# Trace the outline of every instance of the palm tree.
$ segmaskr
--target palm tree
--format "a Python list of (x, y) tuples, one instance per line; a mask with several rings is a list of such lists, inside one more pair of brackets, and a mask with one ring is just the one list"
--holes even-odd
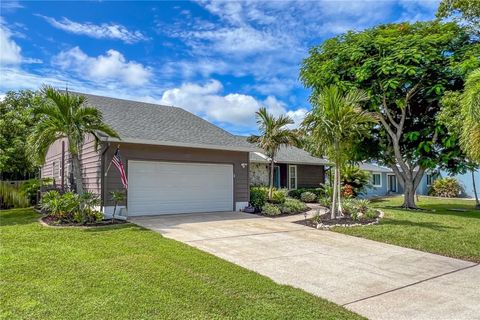
[(266, 108), (262, 107), (256, 112), (257, 122), (259, 129), (260, 135), (253, 135), (248, 138), (248, 142), (256, 144), (260, 148), (264, 150), (270, 161), (269, 188), (269, 199), (272, 198), (274, 175), (274, 164), (276, 155), (281, 146), (296, 145), (300, 143), (296, 133), (293, 131), (288, 129), (287, 126), (294, 123), (290, 117), (283, 115), (276, 118), (271, 114), (267, 112)]
[(331, 213), (331, 218), (336, 219), (337, 213), (342, 214), (340, 196), (340, 168), (347, 162), (352, 147), (358, 137), (367, 134), (369, 126), (372, 122), (377, 122), (373, 114), (362, 110), (359, 106), (361, 102), (366, 100), (367, 96), (364, 92), (357, 90), (352, 90), (345, 94), (337, 86), (331, 86), (323, 89), (314, 97), (312, 110), (306, 116), (301, 126), (303, 131), (307, 134), (309, 139), (313, 144), (313, 148), (316, 154), (326, 155), (334, 165), (334, 177)]
[(103, 122), (102, 114), (98, 109), (84, 105), (86, 97), (78, 95), (72, 95), (67, 92), (63, 93), (51, 87), (47, 86), (41, 90), (47, 101), (35, 109), (34, 113), (39, 116), (39, 120), (34, 127), (32, 133), (29, 137), (29, 145), (31, 149), (31, 153), (39, 163), (44, 163), (47, 152), (50, 146), (59, 139), (64, 138), (68, 139), (68, 150), (71, 156), (77, 194), (84, 194), (83, 181), (79, 156), (86, 135), (90, 134), (94, 136), (96, 143), (99, 142), (98, 133), (102, 133), (112, 137), (119, 138), (118, 134), (109, 126)]
[(480, 69), (477, 69), (470, 73), (465, 83), (465, 87), (460, 100), (462, 114), (464, 118), (463, 128), (461, 136), (461, 143), (464, 150), (470, 158), (480, 164)]

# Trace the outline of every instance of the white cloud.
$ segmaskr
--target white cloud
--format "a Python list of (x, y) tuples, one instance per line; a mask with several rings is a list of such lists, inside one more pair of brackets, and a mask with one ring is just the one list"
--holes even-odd
[(262, 106), (266, 107), (269, 112), (277, 116), (281, 114), (287, 114), (296, 120), (296, 124), (291, 127), (297, 126), (302, 119), (307, 109), (302, 108), (295, 110), (287, 111), (285, 105), (274, 97), (269, 95), (265, 100), (260, 101), (252, 96), (238, 93), (233, 93), (222, 95), (223, 86), (218, 80), (211, 80), (202, 85), (190, 83), (185, 83), (179, 87), (165, 90), (161, 98), (160, 103), (168, 105), (172, 105), (181, 107), (200, 116), (204, 117), (208, 120), (223, 124), (228, 124), (232, 125), (236, 128), (248, 128), (252, 129), (256, 128), (255, 121), (255, 112)]
[(0, 23), (0, 65), (11, 65), (20, 64), (22, 61), (21, 48), (16, 44), (14, 40), (11, 39), (11, 33), (9, 29), (2, 23)]
[(64, 17), (60, 20), (56, 20), (55, 18), (39, 15), (54, 27), (71, 33), (85, 35), (99, 39), (117, 39), (127, 43), (132, 43), (149, 39), (139, 31), (131, 31), (122, 25), (110, 23), (110, 24), (105, 23), (98, 25), (89, 22), (81, 23), (70, 20)]
[(146, 84), (152, 76), (151, 70), (141, 64), (134, 61), (127, 61), (121, 53), (112, 49), (108, 50), (105, 55), (100, 55), (97, 57), (91, 57), (86, 54), (77, 46), (69, 50), (60, 52), (53, 60), (54, 64), (64, 70), (74, 70), (77, 74), (86, 79), (92, 81), (120, 81), (128, 85), (138, 86)]

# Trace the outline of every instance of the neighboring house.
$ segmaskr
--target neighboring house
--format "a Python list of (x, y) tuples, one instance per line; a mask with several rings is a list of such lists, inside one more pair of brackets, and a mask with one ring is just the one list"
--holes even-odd
[(358, 167), (361, 169), (370, 173), (370, 187), (366, 188), (362, 196), (367, 197), (383, 196), (391, 194), (399, 194), (403, 192), (403, 188), (399, 182), (392, 169), (370, 163), (361, 163)]
[[(325, 166), (328, 162), (324, 159), (312, 156), (307, 152), (299, 148), (291, 146), (282, 146), (279, 150), (275, 158), (274, 175), (274, 187), (279, 188), (295, 189), (300, 188), (314, 188), (319, 187), (325, 183)], [(250, 152), (250, 185), (269, 185), (270, 167), (270, 158), (262, 152)], [(242, 140), (246, 141), (246, 137), (238, 137)]]
[[(197, 212), (241, 210), (249, 203), (249, 153), (259, 151), (255, 147), (220, 128), (180, 108), (83, 94), (86, 98), (86, 103), (101, 110), (105, 121), (119, 133), (121, 140), (102, 136), (98, 152), (95, 151), (93, 137), (88, 137), (80, 155), (85, 188), (101, 196), (104, 214), (109, 215), (113, 208), (110, 192), (123, 189), (118, 170), (112, 165), (106, 175), (107, 170), (118, 145), (128, 179), (128, 190), (126, 200), (121, 207), (121, 214), (130, 216)], [(42, 169), (41, 177), (54, 177), (59, 186), (67, 181), (71, 171), (68, 152), (62, 150), (68, 150), (66, 142), (58, 141), (51, 146)]]
[[(450, 176), (446, 171), (442, 171), (438, 173), (434, 173), (430, 172), (425, 174), (419, 184), (417, 190), (417, 194), (428, 195), (429, 190), (431, 185), (436, 179), (448, 177), (452, 177), (456, 179), (460, 184), (462, 188), (462, 192), (459, 197), (471, 198), (475, 198), (474, 190), (473, 185), (472, 174), (469, 170), (467, 173)], [(480, 179), (480, 169), (477, 169), (474, 173), (475, 179), (475, 183), (477, 190), (477, 194), (479, 193)]]

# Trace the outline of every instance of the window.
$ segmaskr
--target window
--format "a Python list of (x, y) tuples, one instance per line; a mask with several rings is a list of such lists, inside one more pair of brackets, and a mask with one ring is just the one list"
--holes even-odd
[(295, 165), (290, 165), (289, 168), (289, 189), (296, 189), (297, 187), (297, 166)]
[(427, 182), (427, 186), (431, 186), (433, 181), (433, 175), (429, 174), (427, 174), (426, 177)]
[(372, 185), (376, 187), (380, 187), (382, 184), (381, 178), (381, 174), (379, 173), (372, 173)]
[(53, 162), (52, 165), (52, 176), (55, 178), (59, 176), (59, 163), (57, 162)]

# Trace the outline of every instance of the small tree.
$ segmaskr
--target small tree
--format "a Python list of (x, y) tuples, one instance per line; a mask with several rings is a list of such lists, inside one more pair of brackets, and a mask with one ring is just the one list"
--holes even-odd
[(358, 90), (352, 90), (345, 94), (336, 86), (330, 86), (321, 90), (312, 100), (313, 105), (312, 109), (306, 116), (302, 124), (302, 128), (309, 137), (314, 146), (317, 150), (316, 154), (325, 154), (334, 164), (334, 178), (331, 211), (331, 218), (336, 219), (337, 213), (342, 214), (340, 193), (341, 189), (340, 168), (345, 164), (349, 156), (349, 150), (353, 144), (357, 141), (358, 137), (366, 134), (369, 124), (376, 121), (374, 116), (370, 112), (363, 111), (359, 108), (360, 103), (366, 100), (366, 94)]
[(31, 153), (40, 164), (44, 162), (49, 148), (53, 143), (59, 139), (64, 138), (68, 139), (68, 150), (72, 159), (73, 172), (76, 185), (76, 190), (78, 194), (83, 194), (84, 190), (83, 185), (83, 179), (79, 157), (86, 135), (92, 134), (98, 142), (98, 133), (100, 132), (109, 136), (119, 138), (118, 134), (109, 126), (103, 122), (102, 113), (97, 108), (85, 106), (85, 96), (73, 95), (67, 92), (63, 93), (51, 87), (46, 86), (42, 91), (46, 98), (46, 102), (35, 109), (34, 112), (39, 118), (33, 129), (33, 131), (28, 140), (31, 149)]
[(125, 200), (125, 193), (122, 191), (110, 191), (111, 199), (112, 199), (114, 203), (114, 209), (111, 222), (113, 223), (113, 220), (114, 222), (117, 206), (117, 205)]
[(254, 143), (260, 148), (264, 150), (269, 158), (270, 163), (269, 186), (269, 199), (272, 199), (274, 170), (275, 157), (281, 146), (296, 145), (300, 144), (296, 133), (288, 129), (287, 125), (295, 123), (290, 117), (282, 115), (276, 118), (271, 114), (267, 112), (266, 108), (260, 108), (256, 113), (260, 135), (252, 135), (247, 139), (250, 143)]

